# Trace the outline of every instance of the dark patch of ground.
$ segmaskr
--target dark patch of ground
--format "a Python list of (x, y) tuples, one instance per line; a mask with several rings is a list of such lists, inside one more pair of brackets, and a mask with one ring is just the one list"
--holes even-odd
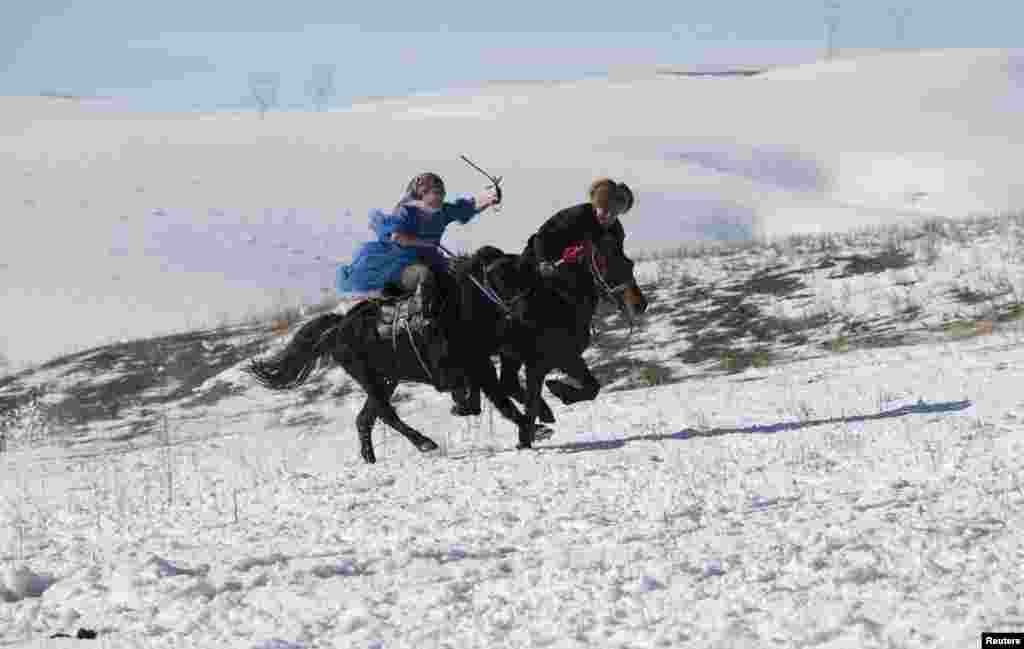
[(874, 333), (861, 336), (851, 339), (851, 345), (860, 348), (868, 349), (871, 348), (887, 348), (910, 345), (925, 340), (921, 336), (906, 332), (898, 333)]
[[(247, 343), (236, 343), (235, 338), (261, 333), (259, 328), (249, 327), (198, 331), (114, 344), (54, 359), (42, 365), (40, 369), (59, 370), (64, 377), (79, 372), (94, 376), (110, 373), (116, 375), (108, 380), (84, 380), (71, 385), (56, 384), (42, 387), (43, 391), (66, 394), (61, 402), (45, 405), (45, 416), (50, 423), (69, 429), (92, 421), (117, 419), (123, 410), (130, 407), (159, 409), (163, 406), (184, 401), (186, 406), (213, 405), (221, 398), (238, 392), (226, 387), (217, 387), (201, 395), (193, 395), (194, 390), (206, 381), (238, 363), (263, 351), (269, 336), (259, 336)], [(4, 383), (5, 394), (0, 394), (0, 410), (17, 407), (30, 399), (28, 390), (13, 392), (19, 378)], [(144, 420), (130, 424), (132, 431), (125, 435), (136, 436), (152, 430), (152, 421)]]
[(808, 338), (806, 333), (829, 323), (833, 317), (826, 313), (807, 318), (780, 318), (763, 314), (757, 306), (745, 301), (747, 295), (717, 296), (712, 301), (712, 308), (702, 311), (695, 311), (686, 317), (673, 321), (689, 342), (689, 348), (680, 354), (680, 358), (686, 363), (699, 363), (714, 359), (719, 359), (725, 354), (738, 352), (734, 347), (736, 341), (749, 337), (760, 343), (776, 342), (789, 345), (806, 344)]
[(1008, 291), (989, 293), (977, 292), (965, 287), (956, 287), (950, 290), (949, 295), (962, 304), (969, 305), (976, 305), (990, 301), (1008, 294)]
[(287, 421), (284, 425), (292, 428), (303, 427), (316, 427), (327, 423), (327, 419), (317, 412), (307, 412), (296, 418)]
[(646, 360), (642, 361), (631, 358), (622, 357), (600, 360), (591, 364), (591, 370), (597, 380), (604, 386), (620, 380), (627, 379), (622, 385), (607, 389), (610, 391), (627, 390), (669, 384), (676, 382), (673, 372), (668, 366), (652, 361)]
[(899, 319), (905, 322), (911, 322), (915, 321), (923, 310), (922, 306), (916, 305), (909, 305), (901, 313)]
[(847, 262), (841, 274), (829, 276), (831, 278), (842, 278), (871, 273), (879, 273), (891, 269), (900, 269), (908, 267), (914, 264), (913, 253), (903, 251), (896, 249), (887, 249), (872, 256), (864, 256), (855, 254), (850, 256), (836, 256), (832, 258), (836, 261), (843, 261)]
[(729, 373), (736, 373), (741, 372), (751, 367), (766, 367), (772, 363), (776, 356), (768, 347), (755, 347), (750, 349), (740, 348), (724, 350), (719, 359), (719, 369)]
[(813, 269), (799, 269), (774, 273), (771, 270), (755, 273), (750, 279), (727, 288), (745, 295), (756, 294), (761, 294), (779, 296), (786, 296), (807, 287), (796, 275), (808, 273)]
[(222, 400), (243, 394), (248, 390), (242, 386), (221, 381), (217, 381), (207, 390), (182, 402), (181, 407), (188, 409), (198, 407), (209, 407), (215, 405)]

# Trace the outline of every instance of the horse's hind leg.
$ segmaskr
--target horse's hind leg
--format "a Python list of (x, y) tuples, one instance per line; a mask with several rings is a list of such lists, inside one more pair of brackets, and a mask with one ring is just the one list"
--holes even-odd
[(367, 392), (367, 399), (356, 420), (360, 441), (362, 458), (369, 463), (375, 463), (376, 459), (372, 443), (372, 428), (378, 417), (405, 437), (422, 452), (436, 450), (437, 444), (403, 422), (399, 417), (390, 402), (391, 397), (398, 383), (382, 379), (371, 369), (366, 359), (346, 357), (343, 366), (347, 372)]
[(372, 438), (372, 431), (376, 418), (375, 409), (373, 405), (373, 399), (367, 395), (364, 405), (356, 419), (356, 425), (359, 436), (361, 454), (365, 462), (372, 464), (376, 463), (376, 459), (373, 447)]
[(368, 390), (368, 395), (373, 402), (364, 407), (364, 411), (367, 407), (373, 408), (373, 416), (380, 419), (407, 439), (421, 452), (429, 452), (439, 448), (435, 442), (407, 424), (400, 418), (390, 401), (392, 394), (397, 386), (397, 382), (387, 381), (389, 382), (380, 381), (372, 385), (372, 390)]
[[(359, 435), (362, 457), (368, 463), (375, 463), (376, 459), (372, 442), (372, 431), (377, 418), (376, 409), (374, 401), (369, 395), (368, 390), (368, 396), (356, 419), (356, 424)], [(385, 384), (382, 396), (389, 401), (397, 386), (397, 382), (389, 382)]]

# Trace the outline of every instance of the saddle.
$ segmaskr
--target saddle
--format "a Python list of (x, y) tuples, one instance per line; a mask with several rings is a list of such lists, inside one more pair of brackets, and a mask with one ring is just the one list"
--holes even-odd
[(380, 298), (375, 298), (380, 312), (377, 327), (378, 332), (381, 338), (397, 342), (398, 335), (402, 332), (410, 334), (421, 334), (434, 323), (434, 319), (428, 318), (422, 293), (405, 291), (388, 285), (383, 290)]
[(389, 340), (396, 349), (403, 333), (408, 337), (408, 341), (420, 365), (438, 390), (447, 391), (454, 387), (452, 370), (447, 367), (442, 359), (448, 354), (448, 336), (443, 332), (440, 309), (427, 303), (429, 299), (419, 290), (411, 292), (391, 288), (384, 290), (380, 296), (371, 300), (378, 310), (377, 331), (382, 340)]

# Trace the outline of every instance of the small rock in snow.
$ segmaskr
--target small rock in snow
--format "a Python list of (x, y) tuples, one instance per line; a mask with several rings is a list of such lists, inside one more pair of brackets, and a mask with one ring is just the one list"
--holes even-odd
[(664, 585), (655, 578), (647, 575), (645, 575), (640, 577), (639, 582), (637, 587), (639, 592), (649, 592), (664, 588)]

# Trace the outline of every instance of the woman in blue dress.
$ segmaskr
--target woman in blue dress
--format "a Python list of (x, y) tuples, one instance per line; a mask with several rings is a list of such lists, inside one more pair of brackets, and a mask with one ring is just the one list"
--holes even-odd
[[(403, 292), (422, 291), (425, 314), (428, 318), (438, 315), (440, 293), (446, 280), (447, 264), (438, 248), (446, 228), (452, 222), (467, 224), (478, 214), (500, 201), (496, 190), (492, 188), (473, 198), (459, 198), (452, 202), (445, 202), (446, 193), (443, 180), (436, 173), (420, 173), (411, 180), (398, 203), (390, 213), (373, 209), (370, 214), (370, 226), (376, 235), (375, 239), (360, 246), (350, 264), (338, 266), (336, 288), (340, 294), (377, 291), (393, 287)], [(447, 356), (442, 350), (437, 361), (438, 370), (435, 382), (440, 390), (452, 389), (455, 377), (445, 360)]]

